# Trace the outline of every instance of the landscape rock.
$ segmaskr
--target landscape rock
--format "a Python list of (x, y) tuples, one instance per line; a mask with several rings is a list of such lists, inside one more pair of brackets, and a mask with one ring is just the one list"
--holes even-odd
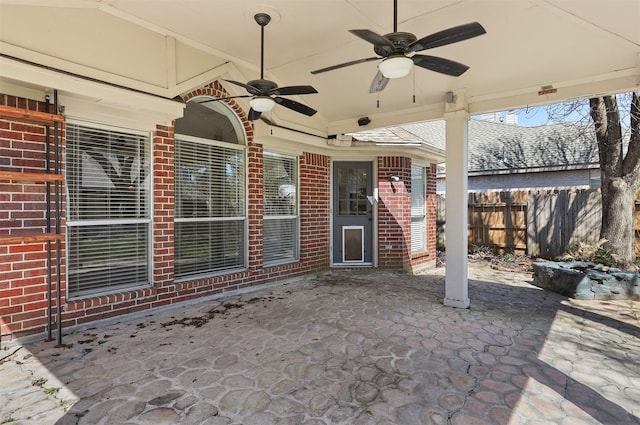
[(539, 287), (571, 298), (589, 300), (628, 299), (640, 299), (640, 274), (636, 273), (624, 272), (617, 268), (607, 267), (586, 262), (533, 262), (533, 279), (532, 284)]

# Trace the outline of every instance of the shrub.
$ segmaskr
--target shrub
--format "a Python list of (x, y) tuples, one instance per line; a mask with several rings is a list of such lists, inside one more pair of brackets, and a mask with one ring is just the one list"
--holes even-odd
[(589, 262), (606, 266), (619, 266), (621, 263), (621, 258), (617, 255), (614, 247), (610, 245), (606, 239), (602, 239), (594, 244), (592, 244), (581, 242), (571, 244), (565, 249), (565, 253), (561, 256), (557, 258), (562, 261), (580, 261)]
[(491, 258), (495, 256), (496, 252), (494, 248), (487, 246), (472, 245), (471, 248), (471, 254), (476, 257)]

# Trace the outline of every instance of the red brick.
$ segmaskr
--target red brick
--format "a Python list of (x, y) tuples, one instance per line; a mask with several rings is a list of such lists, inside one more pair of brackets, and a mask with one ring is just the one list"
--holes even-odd
[(44, 244), (40, 243), (32, 243), (34, 244), (13, 245), (9, 247), (9, 252), (14, 253), (21, 253), (39, 251), (43, 251), (44, 249)]
[(19, 305), (13, 305), (15, 306), (5, 307), (1, 307), (0, 310), (0, 317), (2, 317), (6, 322), (6, 318), (8, 318), (10, 323), (13, 322), (13, 317), (9, 318), (9, 317), (9, 315), (20, 313), (23, 311), (23, 306)]
[(42, 260), (34, 260), (30, 261), (15, 262), (12, 266), (13, 270), (39, 269), (42, 269), (46, 267), (46, 261)]
[(0, 290), (0, 299), (13, 299), (17, 297), (19, 297), (23, 295), (23, 289), (19, 288), (14, 288), (10, 289), (4, 289)]
[(11, 282), (12, 286), (13, 287), (17, 287), (33, 285), (41, 284), (45, 281), (43, 277), (31, 277), (29, 278), (15, 279)]
[(17, 305), (19, 304), (24, 305), (24, 310), (27, 311), (46, 307), (46, 305), (42, 306), (35, 302), (44, 300), (44, 294), (40, 293), (35, 293), (37, 294), (25, 295), (18, 297), (12, 298), (11, 305)]
[[(22, 321), (22, 329), (27, 329), (44, 326), (46, 322), (46, 316), (41, 317), (28, 320)], [(40, 330), (39, 332), (36, 333), (40, 333)]]

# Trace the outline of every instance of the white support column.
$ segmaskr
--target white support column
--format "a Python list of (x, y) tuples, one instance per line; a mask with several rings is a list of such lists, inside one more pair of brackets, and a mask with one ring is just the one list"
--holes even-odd
[(445, 294), (444, 305), (459, 308), (468, 308), (470, 304), (468, 296), (468, 266), (467, 262), (468, 242), (468, 234), (467, 149), (467, 138), (469, 114), (465, 108), (445, 113), (446, 131), (446, 228), (446, 261)]

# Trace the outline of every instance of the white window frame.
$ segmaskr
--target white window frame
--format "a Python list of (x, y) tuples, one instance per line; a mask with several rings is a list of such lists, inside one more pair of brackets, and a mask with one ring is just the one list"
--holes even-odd
[[(177, 144), (183, 141), (193, 143), (199, 143), (211, 146), (235, 150), (242, 152), (244, 169), (244, 190), (245, 194), (244, 205), (244, 216), (224, 217), (181, 218), (175, 216), (174, 223), (197, 222), (208, 222), (243, 221), (244, 237), (244, 249), (242, 255), (242, 265), (234, 268), (226, 268), (214, 270), (207, 270), (200, 272), (195, 272), (182, 275), (176, 275), (175, 280), (177, 282), (187, 281), (203, 277), (227, 274), (245, 270), (248, 264), (248, 251), (249, 245), (248, 222), (248, 165), (246, 148), (246, 144), (235, 144), (179, 134), (175, 134), (175, 143)], [(176, 192), (174, 207), (175, 208), (180, 204)], [(175, 244), (179, 243), (176, 236)], [(179, 164), (175, 163), (177, 170)]]
[[(65, 261), (67, 272), (65, 276), (67, 287), (67, 300), (79, 299), (99, 295), (107, 295), (135, 288), (152, 286), (153, 280), (153, 268), (152, 264), (153, 256), (153, 207), (154, 203), (153, 196), (154, 169), (151, 132), (78, 120), (68, 119), (67, 127), (75, 126), (104, 131), (112, 131), (145, 137), (145, 160), (148, 161), (149, 173), (142, 185), (147, 186), (147, 217), (134, 219), (82, 219), (74, 220), (71, 216), (72, 210), (70, 206), (72, 199), (69, 189), (69, 181), (67, 160), (69, 156), (69, 133), (67, 133), (66, 140), (65, 170), (66, 178), (64, 188), (67, 202), (66, 213), (66, 222), (65, 243), (66, 247)], [(70, 259), (73, 248), (70, 229), (91, 226), (126, 225), (128, 224), (145, 224), (147, 231), (147, 280), (143, 282), (134, 282), (105, 287), (104, 289), (97, 289), (74, 292), (69, 290)]]
[[(263, 180), (264, 178), (264, 157), (269, 156), (279, 158), (289, 159), (293, 161), (295, 166), (295, 205), (295, 214), (273, 215), (265, 214), (266, 197), (267, 193), (263, 186), (263, 222), (277, 220), (295, 220), (294, 233), (291, 237), (294, 253), (292, 257), (279, 260), (263, 261), (265, 267), (296, 262), (300, 260), (300, 189), (300, 175), (299, 158), (295, 156), (286, 155), (270, 151), (263, 151)], [(263, 226), (263, 238), (266, 240), (264, 228)], [(263, 258), (265, 258), (266, 248), (263, 252)], [(263, 244), (265, 243), (264, 239)]]
[[(426, 251), (427, 247), (427, 234), (426, 229), (427, 225), (426, 208), (426, 196), (427, 180), (426, 165), (413, 161), (411, 168), (411, 242), (411, 253), (413, 254)], [(415, 171), (419, 169), (422, 183), (421, 188), (422, 200), (422, 204), (421, 208), (414, 208), (414, 198), (416, 189), (414, 182)], [(417, 229), (421, 229), (418, 233)]]

